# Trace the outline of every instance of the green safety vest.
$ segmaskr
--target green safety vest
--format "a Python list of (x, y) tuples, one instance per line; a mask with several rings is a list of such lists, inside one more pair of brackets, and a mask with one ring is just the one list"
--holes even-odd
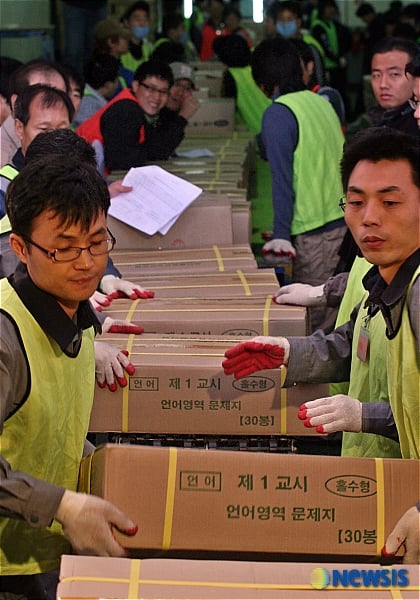
[[(317, 18), (313, 22), (311, 26), (312, 29), (317, 26), (321, 26), (324, 30), (327, 36), (327, 41), (329, 50), (337, 56), (339, 52), (339, 47), (336, 27), (333, 22), (327, 23)], [(325, 68), (328, 69), (332, 69), (337, 68), (338, 62), (326, 56), (325, 57), (325, 51), (323, 57)]]
[(11, 164), (7, 164), (0, 168), (0, 176), (1, 176), (10, 181), (11, 181), (16, 177), (19, 172), (17, 168)]
[[(371, 319), (368, 315), (368, 309), (363, 306), (369, 294), (366, 290), (361, 302), (354, 328), (352, 350), (352, 362), (348, 395), (362, 402), (389, 402), (386, 352), (383, 351), (386, 338), (385, 329), (385, 322), (379, 310)], [(375, 434), (361, 432), (357, 433), (349, 432), (343, 432), (342, 445), (342, 456), (349, 456), (383, 458), (402, 458), (399, 443), (383, 436)], [(369, 346), (367, 359), (363, 361), (357, 357), (357, 350), (360, 333), (364, 328), (369, 334)]]
[[(7, 164), (0, 169), (0, 176), (11, 181), (18, 175), (19, 171), (13, 165)], [(0, 220), (0, 235), (1, 235), (11, 232), (11, 226), (9, 218), (6, 214)]]
[(342, 212), (338, 204), (338, 200), (342, 194), (342, 186), (340, 177), (339, 164), (341, 159), (344, 139), (338, 118), (330, 103), (309, 90), (281, 95), (274, 101), (288, 107), (294, 115), (298, 124), (298, 142), (294, 152), (293, 161), (293, 187), (295, 195), (294, 209), (291, 230), (293, 236), (314, 230), (342, 217)]
[[(362, 282), (363, 278), (373, 265), (364, 258), (356, 256), (350, 271), (347, 282), (345, 291), (340, 304), (337, 315), (335, 324), (335, 328), (340, 326), (349, 321), (352, 311), (360, 302), (365, 292)], [(330, 396), (338, 394), (348, 395), (349, 382), (343, 382), (341, 383), (332, 383), (329, 387), (329, 392)]]
[[(71, 490), (77, 490), (78, 471), (83, 452), (93, 400), (95, 377), (94, 348), (94, 331), (92, 327), (84, 331), (81, 347), (77, 357), (71, 358), (64, 354), (53, 339), (44, 333), (6, 278), (0, 281), (1, 308), (13, 318), (17, 326), (27, 358), (30, 371), (30, 387), (26, 401), (5, 421), (0, 440), (1, 453), (15, 471), (22, 471), (34, 477)], [(70, 552), (70, 545), (63, 535), (60, 524), (55, 521), (47, 528), (31, 527), (25, 520), (0, 517), (0, 555), (1, 575), (24, 575), (50, 571), (59, 568), (61, 554)]]
[(228, 68), (228, 72), (231, 74), (235, 81), (237, 93), (236, 102), (237, 112), (250, 131), (258, 134), (261, 130), (261, 121), (263, 113), (272, 102), (262, 91), (253, 80), (251, 67), (249, 65), (244, 67), (234, 67)]
[[(392, 410), (399, 436), (402, 457), (420, 459), (420, 382), (419, 378), (420, 366), (420, 359), (416, 344), (416, 340), (411, 328), (408, 311), (408, 303), (406, 299), (403, 309), (401, 325), (397, 334), (392, 340), (387, 339), (387, 356), (389, 397)], [(418, 267), (410, 283), (407, 293), (409, 299), (413, 284), (420, 273), (420, 267)]]
[(146, 40), (143, 40), (142, 45), (143, 56), (139, 59), (135, 58), (130, 52), (125, 53), (120, 57), (120, 61), (123, 67), (133, 72), (135, 72), (139, 65), (148, 60), (152, 52), (153, 47), (152, 43)]
[(320, 55), (324, 62), (325, 62), (325, 51), (321, 44), (311, 35), (309, 34), (303, 34), (302, 36), (302, 40), (309, 45), (311, 45), (315, 47), (318, 51)]

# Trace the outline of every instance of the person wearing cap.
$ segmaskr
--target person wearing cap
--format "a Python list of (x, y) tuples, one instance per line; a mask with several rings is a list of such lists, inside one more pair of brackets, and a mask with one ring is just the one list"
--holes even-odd
[(194, 72), (190, 65), (180, 62), (174, 62), (170, 64), (174, 79), (174, 83), (171, 87), (166, 107), (187, 121), (195, 114), (199, 107), (199, 100), (192, 94), (195, 89)]
[(133, 71), (125, 67), (121, 62), (121, 57), (128, 52), (129, 42), (131, 35), (130, 30), (121, 23), (112, 18), (108, 18), (99, 22), (95, 27), (94, 34), (95, 34), (94, 57), (101, 54), (108, 54), (119, 60), (119, 85), (117, 89), (117, 93), (127, 86), (131, 85), (133, 78)]

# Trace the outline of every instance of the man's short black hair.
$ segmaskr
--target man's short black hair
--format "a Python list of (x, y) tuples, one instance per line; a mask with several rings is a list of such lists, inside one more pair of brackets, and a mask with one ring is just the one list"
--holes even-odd
[(385, 37), (377, 42), (373, 48), (372, 55), (378, 54), (382, 54), (394, 51), (398, 51), (407, 53), (411, 61), (418, 52), (419, 50), (418, 44), (416, 42), (409, 39), (398, 37)]
[(156, 77), (164, 81), (168, 82), (170, 87), (173, 85), (173, 74), (171, 69), (168, 63), (155, 59), (151, 59), (151, 60), (141, 63), (135, 72), (133, 79), (141, 83), (148, 77)]
[(141, 10), (145, 12), (149, 17), (150, 13), (150, 8), (148, 2), (144, 1), (145, 0), (141, 0), (135, 2), (128, 7), (121, 17), (121, 22), (123, 22), (129, 19), (133, 13), (137, 10)]
[(351, 174), (358, 163), (363, 160), (370, 161), (376, 163), (382, 160), (396, 161), (399, 160), (405, 160), (410, 164), (414, 183), (418, 187), (420, 187), (420, 178), (419, 174), (420, 162), (420, 146), (418, 138), (390, 127), (373, 127), (362, 130), (353, 137), (351, 141), (345, 144), (341, 164), (341, 175), (344, 192), (347, 188)]
[(367, 15), (371, 14), (375, 14), (375, 11), (373, 7), (370, 3), (364, 2), (358, 8), (355, 13), (357, 17), (362, 18)]
[(420, 77), (420, 52), (414, 56), (406, 66), (405, 68), (405, 72), (408, 73), (414, 77)]
[(61, 225), (68, 224), (80, 224), (83, 230), (87, 232), (91, 225), (103, 212), (106, 216), (110, 203), (110, 198), (107, 185), (95, 166), (73, 158), (48, 154), (25, 165), (16, 177), (7, 188), (5, 201), (7, 213), (11, 222), (12, 231), (24, 238), (30, 238), (34, 221), (38, 216), (46, 211), (50, 211), (53, 216), (59, 218)]
[(36, 85), (27, 86), (18, 96), (14, 108), (14, 116), (21, 121), (23, 125), (27, 125), (30, 118), (30, 106), (34, 99), (39, 96), (41, 97), (41, 105), (46, 108), (53, 107), (60, 105), (64, 105), (68, 112), (70, 124), (74, 115), (74, 107), (68, 95), (63, 91), (44, 84), (34, 84)]
[(25, 155), (25, 164), (32, 161), (43, 157), (49, 154), (56, 156), (64, 156), (70, 158), (74, 158), (82, 162), (96, 166), (96, 157), (94, 148), (87, 141), (70, 129), (59, 129), (51, 131), (39, 133), (32, 141), (27, 148)]
[(97, 90), (102, 87), (108, 82), (113, 82), (118, 78), (120, 61), (115, 57), (105, 53), (96, 55), (93, 59), (88, 62), (85, 67), (85, 77), (86, 81), (93, 89)]
[(255, 49), (251, 57), (251, 65), (253, 78), (259, 87), (263, 86), (265, 94), (270, 97), (272, 96), (276, 87), (277, 87), (280, 94), (304, 90), (305, 88), (302, 78), (302, 70), (299, 55), (296, 48), (287, 40), (278, 36), (277, 38), (263, 40)]
[(277, 10), (277, 15), (281, 12), (288, 10), (289, 11), (293, 13), (298, 19), (302, 19), (302, 9), (300, 3), (295, 0), (284, 0), (279, 3)]

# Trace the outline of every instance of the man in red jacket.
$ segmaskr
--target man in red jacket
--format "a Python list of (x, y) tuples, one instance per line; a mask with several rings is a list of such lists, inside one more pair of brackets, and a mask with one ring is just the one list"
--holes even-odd
[(79, 127), (76, 132), (91, 143), (98, 141), (103, 144), (105, 168), (108, 172), (142, 166), (147, 162), (168, 159), (183, 139), (187, 120), (165, 107), (173, 81), (173, 74), (168, 64), (155, 60), (150, 60), (140, 65), (136, 71), (131, 88), (126, 88)]

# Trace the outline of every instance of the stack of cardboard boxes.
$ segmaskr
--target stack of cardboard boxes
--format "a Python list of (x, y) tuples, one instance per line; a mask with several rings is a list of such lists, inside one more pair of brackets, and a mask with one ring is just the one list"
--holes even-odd
[[(299, 404), (328, 394), (327, 385), (310, 385), (282, 388), (286, 369), (261, 371), (238, 381), (224, 375), (221, 365), (226, 348), (257, 335), (306, 335), (306, 312), (304, 308), (273, 305), (271, 296), (278, 286), (273, 270), (259, 270), (250, 246), (248, 190), (255, 148), (250, 137), (225, 128), (219, 139), (198, 137), (200, 126), (193, 123), (197, 136), (188, 135), (180, 150), (203, 147), (213, 150), (216, 156), (204, 159), (172, 159), (162, 167), (201, 186), (205, 191), (182, 215), (166, 235), (148, 236), (110, 217), (109, 225), (118, 242), (112, 256), (123, 277), (155, 291), (155, 298), (144, 300), (114, 300), (104, 314), (140, 324), (146, 331), (140, 336), (107, 334), (103, 339), (129, 351), (137, 372), (128, 378), (128, 386), (114, 391), (96, 388), (89, 431), (124, 443), (102, 445), (82, 463), (79, 490), (108, 498), (140, 525), (134, 538), (114, 534), (127, 549), (131, 558), (121, 559), (64, 556), (58, 598), (333, 598), (419, 598), (419, 575), (417, 567), (377, 565), (385, 538), (401, 515), (419, 499), (420, 475), (418, 461), (347, 458), (286, 452), (240, 452), (248, 446), (239, 444), (237, 450), (214, 450), (209, 440), (228, 439), (277, 439), (313, 435), (296, 417)], [(207, 440), (205, 448), (177, 447), (169, 443), (177, 436)], [(136, 443), (146, 434), (152, 440), (168, 439), (167, 448)], [(208, 89), (217, 90), (217, 69), (204, 76)], [(222, 101), (224, 110), (232, 109)]]

